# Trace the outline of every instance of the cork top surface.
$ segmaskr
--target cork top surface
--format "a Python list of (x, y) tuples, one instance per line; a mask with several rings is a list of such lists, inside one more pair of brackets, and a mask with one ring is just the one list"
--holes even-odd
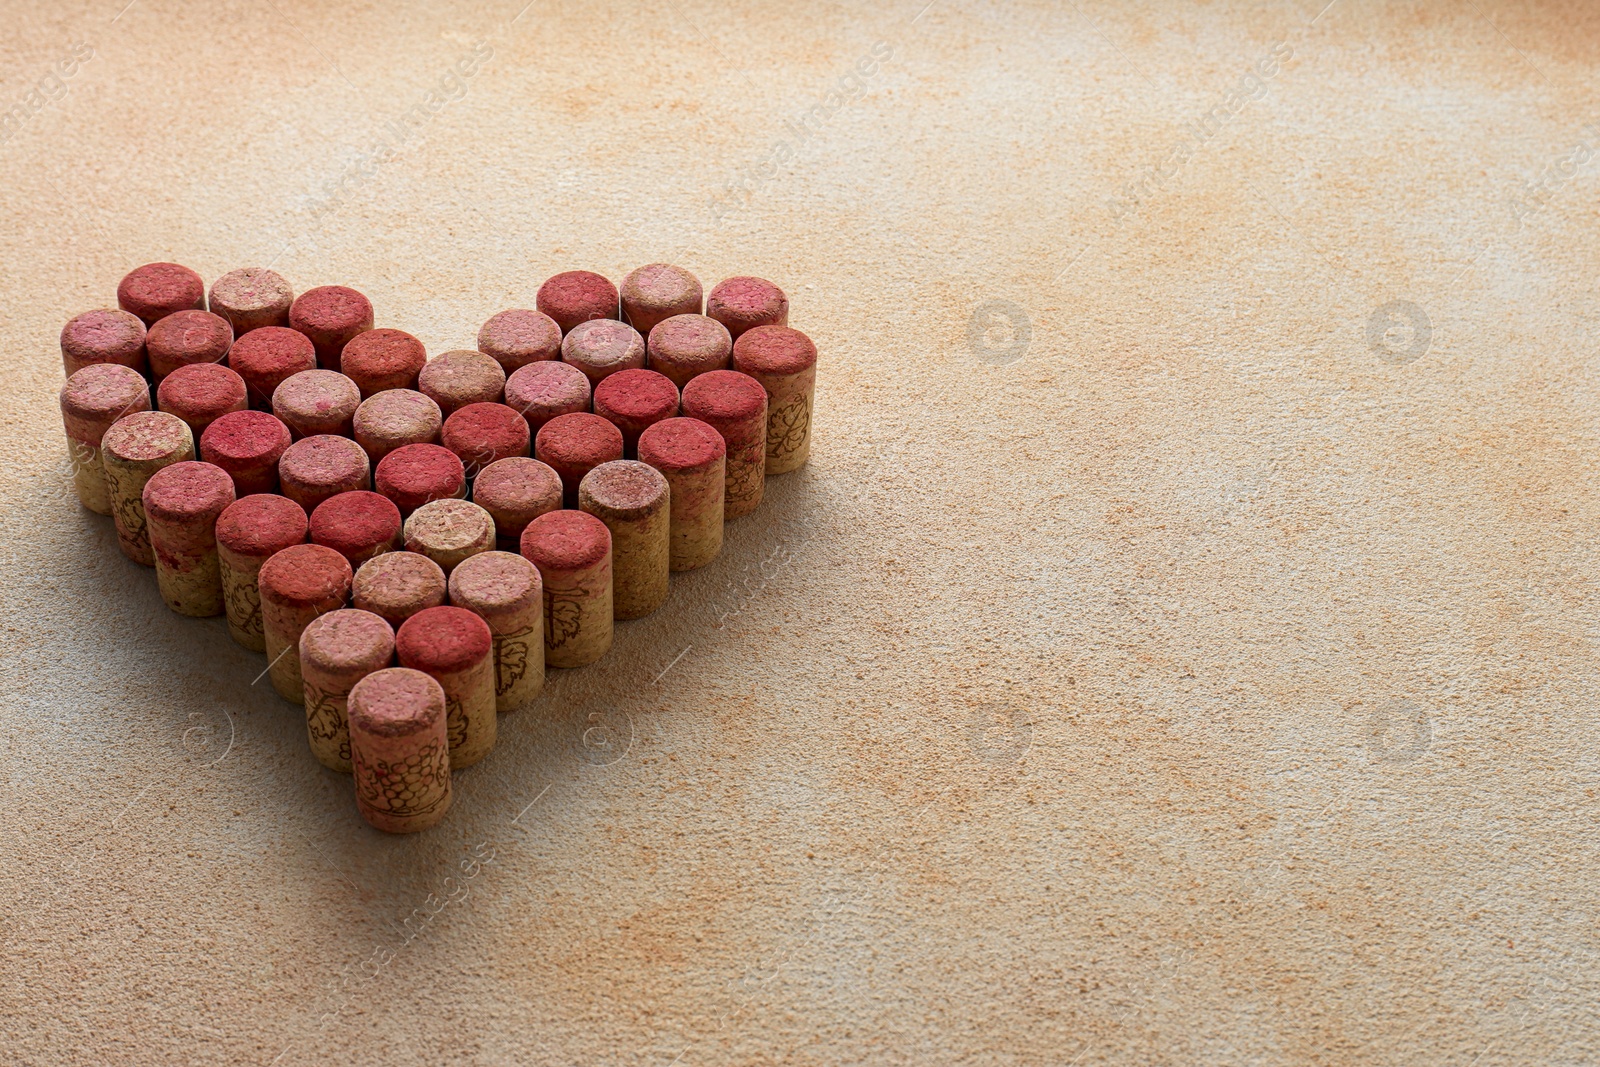
[(433, 673), (452, 673), (468, 669), (483, 660), (492, 649), (493, 637), (487, 623), (472, 611), (456, 606), (440, 606), (425, 609), (413, 615), (402, 624), (396, 636), (397, 654), (402, 666)]
[(611, 537), (609, 529), (601, 519), (582, 511), (567, 509), (547, 513), (534, 519), (524, 530), (520, 544), (521, 554), (542, 570), (572, 571), (593, 567), (607, 558), (611, 550)]
[(199, 415), (208, 414), (219, 415), (233, 411), (247, 400), (246, 384), (236, 371), (217, 363), (196, 363), (177, 368), (163, 379), (157, 390), (159, 407), (163, 410)]
[(395, 551), (381, 554), (363, 563), (355, 574), (353, 584), (353, 599), (356, 606), (376, 613), (393, 623), (424, 608), (444, 604), (448, 586), (444, 572), (436, 562), (422, 554), (408, 551)]
[(353, 417), (353, 424), (358, 433), (380, 439), (397, 439), (436, 435), (443, 425), (443, 416), (438, 404), (424, 393), (410, 389), (391, 389), (374, 393), (360, 404)]
[(593, 511), (603, 517), (642, 516), (667, 505), (669, 492), (668, 485), (663, 475), (653, 467), (643, 462), (628, 460), (617, 460), (598, 465), (586, 474), (580, 485), (580, 500), (585, 511)]
[(348, 697), (348, 716), (352, 731), (387, 738), (399, 738), (437, 730), (446, 713), (446, 697), (438, 681), (422, 671), (400, 667), (378, 670), (357, 682)]
[(626, 305), (636, 305), (642, 308), (668, 308), (693, 303), (697, 312), (703, 296), (702, 285), (698, 278), (688, 270), (672, 264), (653, 263), (636, 268), (625, 277), (620, 292), (621, 301)]
[(539, 431), (536, 441), (537, 458), (553, 465), (576, 466), (591, 465), (622, 457), (623, 451), (623, 435), (617, 427), (601, 416), (582, 412), (561, 415), (546, 423)]
[(338, 493), (317, 505), (310, 516), (309, 531), (312, 542), (330, 547), (347, 555), (369, 550), (374, 546), (392, 542), (399, 536), (402, 524), (400, 512), (393, 502), (379, 493), (363, 490)]
[(336, 601), (341, 602), (347, 597), (353, 575), (351, 565), (342, 554), (326, 546), (310, 544), (296, 544), (278, 551), (263, 564), (258, 579), (262, 599), (292, 607), (313, 607)]
[(520, 367), (535, 362), (559, 359), (562, 335), (560, 326), (546, 313), (529, 309), (507, 309), (489, 318), (479, 330), (477, 341), (479, 350), (495, 359), (505, 367)]
[(143, 490), (143, 503), (147, 513), (153, 518), (173, 522), (214, 520), (235, 500), (233, 480), (226, 471), (212, 464), (199, 461), (181, 461), (162, 468), (149, 479)]
[(462, 349), (445, 352), (428, 361), (419, 374), (417, 388), (437, 401), (443, 409), (451, 410), (469, 403), (498, 401), (502, 395), (506, 378), (505, 371), (495, 359), (479, 351)]
[(541, 285), (536, 297), (536, 306), (539, 311), (549, 316), (568, 332), (578, 323), (593, 319), (615, 318), (619, 311), (619, 295), (615, 286), (603, 275), (583, 270), (560, 272), (550, 277)]
[(461, 460), (450, 450), (439, 445), (421, 443), (403, 446), (387, 454), (378, 463), (375, 474), (375, 483), (380, 491), (391, 490), (407, 494), (438, 493), (451, 493), (459, 490), (465, 479), (465, 471)]
[(224, 509), (217, 521), (216, 537), (219, 544), (242, 556), (268, 557), (290, 546), (304, 542), (308, 531), (307, 516), (299, 504), (281, 495), (262, 493), (241, 497)]
[(633, 327), (619, 320), (598, 318), (577, 323), (567, 334), (562, 344), (562, 360), (582, 369), (591, 379), (632, 367), (643, 367), (645, 359), (644, 340)]
[(727, 327), (719, 321), (702, 314), (682, 314), (665, 319), (651, 329), (647, 346), (649, 359), (690, 367), (710, 365), (708, 370), (725, 365), (731, 353), (732, 339)]
[(312, 370), (317, 366), (314, 343), (300, 331), (285, 327), (269, 326), (252, 330), (240, 336), (229, 351), (229, 365), (243, 376), (279, 377)]
[(728, 326), (731, 332), (736, 334), (758, 323), (782, 323), (787, 319), (788, 301), (782, 289), (768, 280), (752, 276), (735, 276), (718, 283), (707, 297), (707, 314)]
[(125, 416), (110, 427), (102, 438), (101, 447), (111, 458), (131, 462), (142, 462), (167, 458), (188, 451), (192, 446), (192, 433), (188, 425), (170, 413), (155, 411), (142, 411)]
[(345, 286), (333, 285), (318, 287), (308, 290), (293, 301), (289, 311), (290, 325), (297, 330), (321, 333), (339, 333), (362, 326), (372, 320), (373, 308), (368, 298), (356, 290)]
[(117, 293), (119, 306), (148, 322), (181, 310), (203, 307), (205, 296), (204, 282), (196, 272), (179, 264), (164, 262), (144, 264), (130, 272), (119, 282)]
[(679, 403), (679, 390), (671, 380), (658, 372), (646, 369), (632, 368), (610, 375), (594, 388), (594, 402), (597, 412), (634, 420), (664, 418), (676, 413)]
[(462, 499), (440, 499), (425, 504), (413, 512), (404, 522), (404, 537), (408, 547), (419, 545), (438, 552), (456, 552), (484, 543), (486, 539), (492, 544), (495, 533), (493, 518), (479, 505)]
[(74, 373), (60, 388), (59, 399), (63, 414), (87, 420), (113, 420), (120, 415), (149, 407), (149, 389), (145, 378), (130, 367), (117, 363), (97, 363), (85, 367)]
[(406, 373), (413, 374), (420, 371), (427, 361), (426, 350), (421, 341), (409, 333), (397, 329), (377, 328), (361, 333), (347, 343), (341, 353), (341, 367), (347, 375), (383, 376)]
[(541, 513), (561, 507), (562, 485), (559, 475), (546, 463), (530, 457), (510, 457), (490, 463), (479, 473), (473, 484), (473, 500), (492, 513)]
[(369, 470), (369, 461), (365, 451), (352, 439), (330, 434), (319, 434), (306, 437), (290, 445), (279, 460), (280, 477), (283, 481), (304, 485), (340, 485), (364, 475)]
[(341, 421), (352, 417), (362, 402), (359, 389), (351, 379), (339, 372), (323, 369), (309, 369), (294, 374), (279, 383), (272, 395), (272, 405), (275, 413), (289, 422), (299, 417), (330, 421)]
[(531, 607), (542, 598), (542, 583), (536, 566), (521, 555), (502, 551), (490, 551), (475, 555), (457, 565), (447, 581), (451, 603), (474, 611), (496, 613), (518, 612)]
[(474, 403), (459, 408), (445, 420), (441, 433), (442, 444), (464, 459), (528, 451), (530, 436), (528, 424), (515, 409), (500, 403)]
[(329, 671), (379, 670), (390, 665), (395, 654), (395, 633), (389, 623), (377, 614), (356, 608), (341, 608), (320, 615), (306, 626), (299, 640), (299, 653), (302, 661)]
[(210, 302), (213, 310), (221, 313), (221, 309), (235, 312), (252, 313), (289, 308), (293, 301), (292, 287), (284, 276), (268, 268), (251, 267), (237, 269), (224, 274), (213, 283), (210, 293)]
[(540, 361), (520, 368), (511, 374), (505, 386), (504, 394), (507, 405), (523, 412), (533, 409), (567, 408), (576, 405), (587, 408), (591, 397), (591, 387), (588, 377), (574, 365), (557, 361)]
[(778, 375), (798, 374), (816, 365), (817, 348), (807, 335), (798, 330), (786, 326), (766, 325), (752, 328), (741, 335), (732, 348), (732, 368), (739, 372)]
[(60, 345), (63, 353), (79, 361), (108, 361), (123, 362), (135, 358), (146, 341), (146, 327), (138, 316), (122, 309), (96, 309), (79, 314), (66, 323), (60, 334)]
[(716, 370), (696, 377), (683, 389), (682, 408), (685, 415), (713, 424), (737, 422), (758, 417), (766, 408), (766, 390), (747, 374), (730, 370)]
[(146, 345), (152, 356), (171, 362), (215, 362), (227, 356), (233, 340), (232, 328), (226, 319), (207, 311), (190, 309), (176, 312), (162, 318), (148, 329)]
[(657, 468), (671, 470), (691, 470), (706, 467), (725, 458), (726, 444), (721, 434), (714, 428), (701, 420), (687, 417), (664, 419), (647, 428), (640, 436), (638, 450), (640, 461)]
[(269, 412), (247, 410), (227, 413), (212, 421), (202, 433), (200, 444), (203, 458), (226, 468), (231, 464), (254, 464), (266, 460), (277, 461), (293, 442), (288, 426)]

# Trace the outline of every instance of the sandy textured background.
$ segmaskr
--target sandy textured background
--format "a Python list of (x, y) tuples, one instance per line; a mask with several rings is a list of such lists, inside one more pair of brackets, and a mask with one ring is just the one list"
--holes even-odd
[[(3, 458), (0, 1060), (8, 1064), (1101, 1064), (1576, 1064), (1600, 1062), (1595, 476), (1600, 254), (1600, 153), (1600, 14), (1590, 2), (1296, 2), (725, 4), (696, 1), (331, 6), (298, 0), (7, 4), (0, 102), (27, 110), (0, 151)], [(626, 626), (600, 666), (553, 676), (539, 704), (506, 717), (492, 758), (461, 776), (447, 824), (408, 840), (368, 830), (341, 779), (308, 757), (302, 722), (216, 622), (178, 619), (67, 487), (55, 335), (68, 315), (108, 303), (131, 265), (175, 258), (206, 275), (271, 262), (300, 288), (348, 282), (435, 352), (469, 344), (479, 324), (561, 269), (625, 270), (670, 257), (707, 280), (748, 271), (778, 280), (823, 354), (814, 458), (736, 526), (717, 565), (676, 580), (668, 609)], [(460, 59), (474, 70), (459, 98), (394, 131)], [(1213, 136), (1177, 160), (1187, 127), (1232, 100)], [(826, 95), (876, 47), (889, 56), (845, 98)], [(59, 89), (48, 75), (79, 41), (94, 52)], [(1287, 57), (1259, 86), (1246, 75), (1275, 51)]]

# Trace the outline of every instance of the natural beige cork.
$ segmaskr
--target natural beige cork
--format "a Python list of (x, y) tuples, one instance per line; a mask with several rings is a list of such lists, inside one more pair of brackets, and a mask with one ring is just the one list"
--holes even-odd
[(786, 326), (769, 325), (755, 327), (742, 334), (734, 344), (732, 354), (732, 369), (749, 375), (764, 387), (768, 399), (765, 475), (779, 475), (796, 469), (805, 463), (809, 456), (817, 357), (816, 347), (804, 333)]
[(594, 663), (612, 646), (613, 632), (611, 535), (604, 522), (585, 512), (565, 509), (538, 516), (523, 531), (520, 553), (539, 569), (544, 591), (544, 614), (546, 638), (545, 665), (567, 669)]
[(469, 501), (457, 499), (434, 500), (418, 508), (404, 521), (403, 536), (406, 550), (422, 554), (437, 563), (447, 576), (461, 562), (471, 556), (494, 549), (496, 541), (494, 520), (484, 508)]
[(160, 591), (168, 607), (178, 614), (196, 617), (220, 616), (224, 611), (224, 596), (215, 531), (217, 520), (225, 509), (235, 501), (233, 480), (224, 469), (205, 462), (184, 461), (166, 466), (149, 478), (142, 495)]
[(352, 767), (358, 811), (374, 828), (391, 833), (417, 832), (436, 825), (449, 809), (452, 795), (448, 750), (446, 697), (438, 682), (423, 672), (404, 668), (385, 668), (364, 677), (351, 689), (347, 703)]
[(544, 676), (543, 587), (537, 568), (520, 555), (499, 550), (475, 555), (458, 565), (447, 580), (451, 604), (473, 611), (487, 623), (493, 636), (496, 707), (499, 712), (509, 712), (531, 701), (543, 688)]
[(236, 338), (256, 329), (267, 327), (287, 327), (294, 294), (289, 282), (280, 274), (267, 268), (251, 267), (233, 270), (217, 279), (211, 286), (208, 305), (211, 312), (228, 321)]
[(194, 443), (189, 425), (169, 413), (144, 411), (123, 417), (107, 430), (101, 442), (102, 459), (109, 499), (121, 550), (129, 559), (147, 566), (154, 566), (155, 558), (151, 547), (142, 493), (150, 477), (166, 466), (194, 458)]
[(611, 533), (613, 562), (613, 616), (619, 620), (639, 618), (654, 612), (664, 602), (668, 594), (670, 546), (670, 489), (664, 476), (654, 468), (639, 461), (619, 460), (598, 465), (583, 478), (579, 492), (580, 509), (603, 521)]
[(363, 563), (355, 574), (353, 584), (353, 603), (355, 607), (376, 614), (396, 628), (411, 616), (427, 608), (443, 605), (447, 597), (447, 579), (439, 565), (424, 555), (406, 551), (387, 552)]
[(274, 689), (289, 702), (304, 705), (304, 684), (299, 655), (299, 640), (306, 627), (319, 616), (346, 606), (353, 576), (349, 562), (335, 550), (320, 545), (300, 544), (279, 551), (262, 566), (258, 576), (268, 668)]
[(261, 493), (242, 497), (226, 508), (218, 519), (215, 530), (229, 633), (234, 641), (252, 651), (265, 652), (266, 642), (258, 583), (259, 572), (264, 563), (279, 551), (307, 540), (308, 518), (300, 506), (280, 495)]
[(348, 698), (352, 688), (365, 677), (394, 663), (395, 634), (388, 622), (373, 613), (356, 609), (337, 609), (314, 619), (301, 634), (298, 649), (304, 686), (303, 692), (309, 745), (316, 758), (329, 769), (349, 774), (352, 770), (348, 716)]
[(100, 445), (106, 431), (122, 417), (151, 407), (148, 383), (136, 370), (119, 364), (90, 364), (77, 371), (63, 384), (59, 396), (75, 490), (84, 507), (99, 514), (110, 515), (112, 510)]
[(677, 571), (691, 570), (707, 564), (719, 554), (724, 538), (724, 487), (726, 447), (722, 436), (707, 424), (692, 418), (670, 418), (652, 425), (639, 438), (638, 459), (660, 471), (670, 488), (670, 570)]

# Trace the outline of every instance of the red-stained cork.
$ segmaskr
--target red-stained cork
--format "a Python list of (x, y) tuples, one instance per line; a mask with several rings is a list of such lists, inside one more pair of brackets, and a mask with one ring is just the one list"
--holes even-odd
[(148, 326), (167, 316), (180, 311), (205, 308), (205, 286), (200, 276), (191, 269), (173, 263), (157, 262), (137, 267), (122, 279), (118, 287), (118, 303), (121, 308), (137, 316)]
[(167, 466), (152, 476), (144, 487), (143, 496), (160, 592), (170, 610), (190, 617), (205, 617), (223, 614), (225, 606), (215, 529), (220, 514), (236, 500), (231, 478), (218, 467), (204, 462), (184, 461)]
[(222, 583), (230, 636), (243, 647), (258, 652), (266, 650), (257, 575), (263, 564), (280, 550), (305, 542), (308, 526), (306, 514), (296, 503), (276, 494), (258, 494), (241, 497), (223, 511), (215, 526)]
[(159, 409), (174, 414), (190, 426), (198, 440), (214, 421), (226, 414), (245, 411), (247, 407), (247, 391), (243, 379), (227, 366), (211, 363), (198, 363), (177, 368), (159, 384), (157, 395)]
[(724, 280), (712, 289), (706, 301), (706, 314), (726, 326), (735, 341), (748, 329), (766, 325), (787, 325), (789, 302), (782, 289), (765, 279), (749, 276), (739, 276)]
[(722, 547), (726, 445), (720, 433), (704, 422), (690, 418), (673, 418), (654, 424), (641, 435), (638, 451), (640, 461), (660, 471), (670, 485), (670, 541), (669, 564), (672, 571), (692, 570), (713, 560)]
[(671, 380), (657, 372), (644, 369), (629, 369), (609, 376), (595, 387), (594, 396), (595, 413), (616, 425), (623, 435), (625, 456), (631, 458), (636, 454), (640, 434), (652, 424), (677, 415), (679, 406), (679, 389)]
[(451, 604), (473, 611), (487, 623), (493, 636), (496, 709), (507, 713), (528, 702), (542, 689), (544, 678), (543, 589), (538, 569), (521, 555), (501, 550), (477, 554), (458, 565), (448, 579)]
[(346, 344), (341, 356), (341, 371), (357, 385), (363, 399), (385, 390), (415, 388), (418, 375), (428, 360), (423, 343), (412, 335), (398, 329), (378, 328), (361, 333)]
[(129, 559), (147, 566), (155, 564), (142, 497), (144, 488), (150, 477), (165, 466), (194, 458), (192, 431), (183, 421), (165, 412), (141, 411), (124, 416), (107, 430), (101, 439), (101, 457), (120, 549)]
[(637, 268), (624, 279), (620, 292), (622, 318), (647, 338), (653, 327), (668, 318), (683, 314), (699, 314), (703, 306), (703, 290), (699, 279), (690, 272), (675, 265), (656, 263)]
[(401, 447), (387, 454), (377, 465), (374, 477), (374, 489), (396, 504), (403, 516), (432, 501), (464, 497), (466, 485), (463, 463), (453, 453), (439, 445), (415, 444)]
[(100, 447), (105, 432), (121, 417), (150, 408), (149, 388), (145, 380), (135, 369), (117, 363), (89, 364), (76, 372), (62, 385), (59, 397), (76, 492), (83, 506), (100, 514), (111, 514), (111, 504)]
[(353, 289), (342, 286), (322, 286), (306, 291), (293, 301), (289, 314), (289, 326), (307, 336), (314, 344), (319, 368), (335, 371), (341, 370), (341, 352), (347, 343), (361, 333), (373, 328), (374, 319), (372, 305), (364, 295)]
[(535, 518), (522, 533), (521, 554), (539, 569), (544, 592), (545, 663), (555, 667), (580, 667), (596, 661), (611, 647), (613, 635), (612, 537), (605, 523), (586, 512), (560, 509)]
[(584, 477), (580, 487), (580, 508), (603, 521), (611, 532), (613, 561), (613, 615), (620, 620), (639, 618), (649, 614), (665, 602), (668, 593), (670, 541), (669, 485), (659, 471), (639, 461), (620, 460), (601, 464)]
[(588, 378), (577, 368), (559, 361), (545, 361), (523, 367), (511, 375), (506, 384), (504, 394), (506, 404), (522, 414), (532, 434), (536, 435), (546, 423), (561, 415), (590, 411), (591, 389)]
[(219, 417), (208, 426), (200, 437), (200, 458), (227, 471), (234, 481), (236, 493), (240, 496), (261, 493), (277, 493), (279, 489), (278, 462), (292, 442), (290, 430), (280, 420), (265, 411), (237, 411)]
[(357, 609), (337, 609), (315, 619), (304, 629), (299, 642), (308, 738), (311, 751), (322, 764), (332, 770), (345, 773), (352, 771), (348, 717), (348, 698), (353, 687), (368, 675), (393, 665), (395, 650), (395, 633), (387, 621), (372, 613)]
[(296, 330), (269, 326), (254, 330), (235, 341), (229, 352), (228, 365), (246, 381), (251, 408), (270, 412), (273, 393), (282, 382), (299, 373), (316, 369), (316, 352), (310, 340)]
[(493, 315), (480, 329), (477, 339), (478, 350), (494, 358), (508, 376), (528, 364), (559, 359), (562, 334), (560, 326), (544, 312), (522, 309), (511, 309)]
[(303, 371), (283, 381), (272, 393), (272, 412), (289, 427), (297, 439), (320, 434), (331, 434), (349, 437), (353, 430), (353, 417), (361, 402), (360, 390), (349, 378), (335, 371), (317, 369)]
[(650, 332), (647, 347), (647, 366), (669, 378), (680, 390), (697, 375), (730, 366), (732, 342), (727, 326), (702, 314), (675, 316), (660, 323)]
[(811, 419), (816, 372), (817, 352), (815, 345), (804, 333), (785, 326), (758, 326), (742, 334), (733, 347), (732, 369), (749, 375), (762, 385), (768, 396), (767, 451), (765, 473), (769, 475), (786, 473), (804, 464), (809, 455)]
[(203, 363), (220, 363), (228, 354), (233, 341), (232, 327), (219, 316), (200, 310), (187, 310), (174, 313), (158, 321), (148, 329), (146, 345), (151, 373), (157, 383), (181, 366)]
[(323, 545), (299, 544), (278, 551), (260, 568), (258, 579), (269, 671), (274, 689), (288, 701), (304, 705), (304, 685), (298, 650), (300, 635), (316, 617), (344, 607), (349, 596), (352, 577), (351, 565), (341, 554)]
[(333, 496), (319, 504), (311, 515), (309, 527), (311, 542), (336, 549), (356, 568), (378, 555), (399, 549), (402, 520), (398, 509), (389, 499), (375, 492), (359, 490)]
[(458, 409), (472, 403), (493, 403), (501, 400), (506, 380), (505, 372), (493, 358), (475, 350), (452, 350), (429, 360), (419, 374), (416, 388), (436, 402), (446, 417)]
[(353, 586), (353, 602), (355, 607), (377, 614), (396, 628), (411, 616), (427, 608), (444, 604), (447, 596), (447, 579), (439, 565), (420, 553), (397, 551), (382, 554), (362, 564), (355, 574)]
[(333, 435), (321, 434), (304, 438), (288, 447), (279, 461), (279, 478), (283, 494), (310, 513), (325, 500), (342, 493), (369, 489), (371, 481), (369, 461), (363, 449), (351, 439)]
[(77, 315), (66, 323), (59, 335), (65, 373), (70, 377), (85, 366), (96, 364), (119, 364), (142, 373), (147, 369), (146, 326), (136, 315), (118, 309), (98, 309)]
[(239, 268), (226, 274), (212, 284), (209, 299), (209, 310), (229, 321), (236, 338), (259, 328), (288, 326), (290, 308), (294, 299), (292, 288), (283, 276), (267, 268)]
[(536, 308), (556, 322), (564, 335), (572, 330), (578, 323), (594, 319), (615, 319), (619, 313), (619, 295), (615, 286), (603, 276), (592, 272), (579, 270), (560, 273), (548, 278), (539, 289), (536, 299)]
[(352, 688), (347, 700), (348, 727), (357, 806), (363, 817), (375, 828), (388, 833), (418, 832), (436, 825), (449, 809), (452, 795), (448, 749), (446, 697), (438, 682), (422, 672), (401, 668), (387, 668), (366, 676)]
[(446, 499), (430, 502), (417, 509), (404, 521), (403, 536), (406, 550), (423, 554), (435, 561), (448, 576), (459, 563), (471, 556), (494, 549), (496, 542), (494, 520), (478, 505), (466, 500)]
[(472, 500), (489, 512), (495, 523), (498, 547), (507, 551), (518, 551), (522, 532), (529, 522), (541, 515), (561, 508), (563, 499), (561, 478), (547, 464), (531, 458), (517, 457), (500, 460), (483, 468), (473, 482)]
[(574, 413), (551, 419), (538, 433), (535, 445), (535, 458), (551, 467), (562, 480), (564, 500), (568, 508), (576, 507), (578, 486), (584, 476), (601, 463), (623, 458), (623, 436), (616, 426), (600, 416), (586, 413)]
[(506, 458), (529, 456), (530, 436), (528, 424), (516, 410), (500, 403), (477, 403), (459, 408), (445, 420), (441, 433), (442, 444), (461, 459), (468, 477), (472, 478), (487, 465)]
[(423, 610), (402, 623), (396, 635), (397, 656), (401, 666), (423, 672), (438, 682), (446, 695), (450, 768), (454, 770), (473, 765), (487, 755), (496, 740), (495, 693), (492, 634), (483, 619), (465, 609), (448, 605)]
[(763, 495), (766, 451), (767, 395), (761, 385), (748, 375), (732, 370), (719, 370), (700, 375), (685, 387), (681, 404), (683, 414), (709, 424), (722, 435), (727, 449), (725, 476), (724, 519), (732, 519), (746, 514), (759, 505)]
[(624, 370), (644, 367), (646, 353), (644, 340), (634, 328), (615, 319), (594, 319), (576, 325), (567, 333), (562, 346), (562, 361), (579, 368), (595, 386), (606, 377)]
[(426, 443), (437, 444), (443, 423), (443, 416), (436, 402), (422, 393), (408, 389), (391, 389), (377, 393), (362, 402), (352, 420), (353, 435), (375, 464), (391, 452), (406, 445)]

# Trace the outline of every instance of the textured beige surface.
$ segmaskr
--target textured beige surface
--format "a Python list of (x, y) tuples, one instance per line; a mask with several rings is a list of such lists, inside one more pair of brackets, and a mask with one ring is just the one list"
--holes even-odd
[[(26, 1064), (934, 1064), (1572, 1064), (1600, 1062), (1595, 486), (1600, 160), (1567, 155), (1583, 139), (1600, 148), (1596, 6), (1487, 0), (1186, 3), (713, 4), (699, 0), (446, 6), (154, 0), (8, 5), (0, 56), (0, 105), (21, 100), (82, 39), (95, 53), (0, 149), (0, 321), (6, 346), (3, 468), (0, 1062)], [(709, 285), (734, 272), (778, 280), (821, 351), (813, 459), (732, 526), (719, 563), (675, 578), (669, 608), (626, 625), (600, 665), (553, 675), (536, 705), (503, 718), (499, 748), (456, 781), (454, 808), (435, 831), (395, 840), (361, 823), (349, 782), (309, 757), (303, 723), (217, 621), (179, 619), (73, 493), (55, 405), (60, 323), (111, 298), (130, 265), (170, 257), (206, 276), (269, 262), (299, 288), (348, 282), (435, 353), (468, 344), (489, 314), (530, 303), (548, 273), (680, 261)], [(382, 163), (362, 160), (459, 60), (472, 76)], [(1404, 363), (1405, 331), (1366, 336), (1375, 307), (1410, 300), (1432, 326), (1426, 353)], [(876, 44), (892, 52), (842, 107), (814, 109)], [(1027, 315), (1025, 353), (987, 301)]]

